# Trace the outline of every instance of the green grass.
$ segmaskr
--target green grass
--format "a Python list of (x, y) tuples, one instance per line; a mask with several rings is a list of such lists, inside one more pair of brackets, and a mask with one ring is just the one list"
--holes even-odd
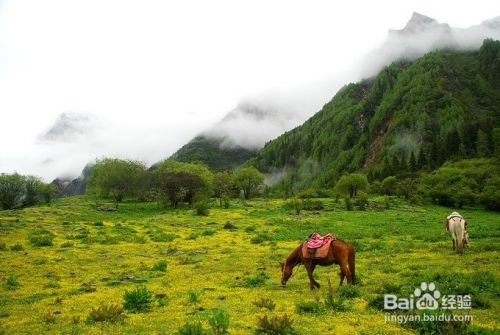
[[(206, 330), (213, 310), (224, 310), (229, 315), (229, 334), (250, 334), (255, 331), (259, 318), (290, 316), (295, 330), (301, 334), (411, 334), (425, 326), (403, 327), (396, 323), (385, 323), (380, 298), (383, 293), (396, 293), (407, 297), (421, 281), (433, 281), (441, 292), (447, 294), (472, 293), (474, 328), (500, 329), (500, 303), (498, 297), (500, 278), (500, 214), (469, 207), (460, 211), (469, 221), (470, 246), (462, 257), (452, 253), (451, 238), (443, 231), (443, 219), (452, 209), (434, 206), (413, 206), (391, 197), (391, 209), (383, 210), (384, 198), (369, 199), (381, 204), (362, 211), (346, 211), (342, 202), (335, 203), (333, 199), (321, 199), (324, 208), (318, 213), (304, 209), (298, 217), (283, 209), (283, 200), (251, 200), (248, 207), (233, 201), (230, 209), (211, 208), (208, 216), (199, 216), (190, 209), (163, 210), (153, 203), (123, 202), (116, 213), (97, 211), (92, 200), (83, 196), (56, 200), (52, 205), (0, 212), (0, 255), (2, 260), (0, 296), (1, 316), (0, 330), (8, 334), (100, 334), (174, 334), (183, 324), (201, 322)], [(322, 286), (320, 290), (310, 291), (306, 271), (299, 266), (285, 288), (281, 288), (279, 263), (312, 231), (331, 232), (356, 246), (356, 273), (359, 284), (354, 288), (337, 289), (339, 266), (316, 268), (315, 277)], [(89, 316), (97, 313), (98, 306), (125, 306), (123, 322), (120, 313), (120, 322), (86, 322)], [(239, 229), (222, 229), (227, 221), (233, 222)], [(144, 286), (150, 294), (131, 294)], [(329, 301), (328, 278), (333, 282), (333, 292)]]

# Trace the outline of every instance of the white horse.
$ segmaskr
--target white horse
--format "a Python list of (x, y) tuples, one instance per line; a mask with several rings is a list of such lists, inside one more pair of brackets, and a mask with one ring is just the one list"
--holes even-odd
[(468, 242), (468, 235), (466, 231), (466, 224), (463, 218), (458, 216), (454, 216), (449, 219), (449, 230), (452, 236), (453, 240), (453, 248), (459, 254), (463, 253), (464, 245), (467, 246)]

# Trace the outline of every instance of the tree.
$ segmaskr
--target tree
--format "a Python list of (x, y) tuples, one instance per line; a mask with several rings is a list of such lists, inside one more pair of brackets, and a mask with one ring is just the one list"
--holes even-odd
[(219, 198), (220, 205), (222, 206), (223, 199), (227, 199), (233, 187), (232, 178), (231, 173), (226, 171), (222, 172), (219, 172), (214, 175), (213, 184), (214, 193), (215, 197)]
[(254, 167), (244, 167), (246, 168), (241, 168), (235, 172), (233, 179), (233, 183), (242, 191), (245, 199), (249, 199), (254, 192), (255, 192), (257, 188), (263, 184), (264, 180), (264, 176)]
[(396, 191), (397, 183), (397, 178), (394, 176), (387, 176), (382, 182), (382, 186), (383, 194), (388, 195), (394, 195)]
[(410, 157), (408, 163), (408, 167), (409, 171), (416, 171), (418, 169), (417, 164), (417, 163), (414, 152), (412, 151), (410, 155)]
[(500, 128), (494, 128), (492, 132), (493, 146), (494, 153), (496, 157), (500, 157)]
[(479, 129), (477, 134), (476, 147), (477, 155), (480, 157), (486, 157), (490, 154), (488, 137), (486, 133), (483, 130)]
[(335, 187), (335, 190), (340, 193), (349, 195), (350, 199), (356, 196), (358, 191), (366, 191), (369, 185), (366, 175), (358, 173), (353, 173), (348, 175), (343, 175), (337, 183)]
[(25, 190), (25, 195), (23, 203), (26, 206), (32, 206), (38, 203), (39, 198), (38, 197), (42, 190), (44, 184), (43, 183), (40, 178), (33, 176), (25, 176), (24, 178)]
[(153, 172), (151, 186), (157, 195), (158, 200), (162, 200), (165, 205), (168, 200), (174, 208), (178, 208), (182, 201), (188, 202), (191, 207), (194, 201), (198, 199), (210, 197), (212, 190), (213, 176), (207, 166), (203, 164), (187, 163), (170, 160), (166, 160), (158, 164)]
[(111, 197), (117, 202), (121, 202), (127, 196), (136, 196), (145, 183), (146, 168), (144, 164), (137, 161), (116, 159), (110, 158), (106, 158), (96, 162), (92, 167), (88, 181), (87, 192), (100, 197)]
[(25, 190), (25, 179), (23, 176), (16, 173), (12, 174), (6, 174), (2, 173), (0, 176), (0, 203), (3, 210), (11, 209), (20, 204), (20, 202)]

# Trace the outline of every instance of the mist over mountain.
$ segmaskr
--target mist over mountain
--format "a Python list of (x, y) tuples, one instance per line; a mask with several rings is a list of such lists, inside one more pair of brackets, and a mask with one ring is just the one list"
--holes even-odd
[(46, 142), (66, 142), (73, 141), (79, 137), (91, 134), (97, 126), (97, 118), (93, 115), (89, 113), (73, 112), (64, 112), (59, 115), (51, 127), (45, 132), (39, 136), (39, 140)]
[[(360, 74), (353, 70), (343, 73), (337, 78), (315, 83), (310, 83), (294, 90), (269, 91), (259, 96), (247, 98), (225, 116), (221, 121), (204, 131), (195, 139), (186, 144), (170, 157), (187, 161), (202, 161), (213, 167), (230, 169), (244, 162), (243, 158), (263, 147), (265, 143), (302, 123), (315, 113), (345, 84), (365, 78), (375, 77), (386, 65), (398, 60), (413, 60), (433, 50), (448, 49), (460, 51), (478, 49), (485, 38), (500, 39), (500, 16), (477, 25), (465, 29), (452, 27), (445, 23), (440, 23), (434, 19), (414, 12), (405, 27), (399, 30), (390, 30), (386, 40), (380, 47), (370, 52), (360, 66)], [(241, 159), (231, 160), (231, 164), (224, 166), (219, 159), (215, 166), (212, 157), (223, 156), (222, 151), (232, 149), (231, 156)], [(219, 153), (214, 145), (219, 144)]]
[(384, 43), (379, 47), (368, 54), (365, 59), (362, 69), (361, 76), (365, 78), (373, 77), (385, 66), (399, 59), (413, 60), (431, 51), (441, 49), (450, 49), (460, 51), (472, 50), (477, 49), (481, 46), (483, 40), (487, 38), (500, 39), (500, 16), (485, 21), (480, 24), (466, 28), (458, 28), (452, 27), (446, 23), (440, 23), (434, 19), (424, 15), (414, 12), (404, 28), (399, 30), (390, 30)]

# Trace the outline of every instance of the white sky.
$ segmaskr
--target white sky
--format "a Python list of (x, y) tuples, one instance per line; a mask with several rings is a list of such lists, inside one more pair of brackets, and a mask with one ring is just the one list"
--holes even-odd
[[(382, 43), (389, 28), (402, 29), (414, 10), (455, 27), (467, 27), (500, 15), (500, 1), (268, 1), (68, 1), (4, 1), (0, 0), (0, 172), (17, 172), (39, 175), (48, 180), (62, 174), (78, 174), (85, 163), (96, 157), (111, 156), (139, 159), (149, 164), (168, 156), (196, 134), (214, 124), (246, 97), (272, 89), (302, 86), (314, 91), (314, 83), (341, 75), (347, 80), (358, 80), (356, 69), (364, 55)], [(101, 136), (65, 144), (40, 143), (38, 139), (54, 122), (59, 115), (65, 112), (93, 113), (100, 121)], [(49, 158), (53, 164), (40, 164)]]

